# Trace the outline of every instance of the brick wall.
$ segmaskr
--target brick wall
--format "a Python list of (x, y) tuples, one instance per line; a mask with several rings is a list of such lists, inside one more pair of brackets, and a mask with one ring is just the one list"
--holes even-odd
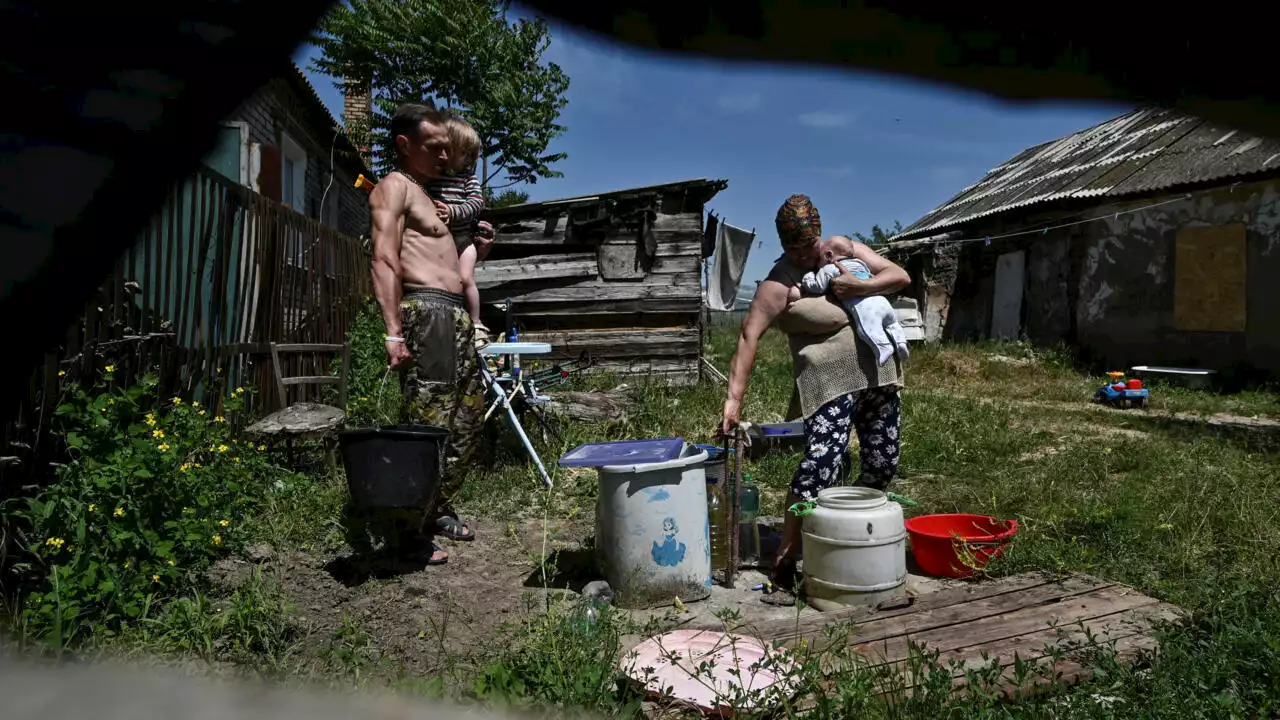
[[(330, 154), (337, 128), (317, 125), (312, 119), (314, 115), (292, 87), (282, 79), (273, 79), (245, 101), (228, 120), (245, 122), (248, 127), (249, 142), (265, 147), (279, 147), (281, 132), (286, 132), (308, 154), (305, 178), (305, 208), (295, 208), (313, 218), (319, 218), (321, 199), (330, 180)], [(336, 201), (338, 206), (337, 230), (356, 238), (369, 232), (367, 193), (352, 186), (360, 170), (351, 163), (344, 163), (341, 154), (335, 154), (333, 180), (325, 205)]]

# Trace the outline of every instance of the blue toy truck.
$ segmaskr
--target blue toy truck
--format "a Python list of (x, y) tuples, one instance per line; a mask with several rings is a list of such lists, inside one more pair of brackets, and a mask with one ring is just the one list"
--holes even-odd
[(1094, 401), (1123, 409), (1138, 408), (1145, 409), (1149, 408), (1149, 390), (1142, 386), (1141, 381), (1136, 379), (1125, 382), (1123, 373), (1117, 372), (1108, 372), (1111, 381), (1094, 393)]

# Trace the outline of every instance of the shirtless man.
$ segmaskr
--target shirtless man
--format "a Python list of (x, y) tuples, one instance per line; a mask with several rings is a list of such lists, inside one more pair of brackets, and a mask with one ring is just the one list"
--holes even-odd
[[(390, 366), (402, 371), (407, 422), (441, 427), (451, 431), (441, 485), (433, 507), (425, 508), (411, 538), (419, 550), (426, 551), (427, 533), (455, 540), (473, 541), (475, 535), (457, 517), (449, 505), (461, 485), (462, 471), (478, 440), (484, 406), (472, 321), (466, 309), (457, 251), (447, 225), (439, 219), (434, 201), (422, 190), (426, 182), (440, 177), (448, 162), (449, 138), (439, 112), (427, 106), (412, 104), (400, 107), (390, 122), (389, 151), (396, 153), (399, 168), (378, 183), (370, 195), (373, 249), (372, 275), (375, 295), (381, 308), (387, 332), (386, 350)], [(446, 562), (449, 555), (431, 542), (430, 565)]]

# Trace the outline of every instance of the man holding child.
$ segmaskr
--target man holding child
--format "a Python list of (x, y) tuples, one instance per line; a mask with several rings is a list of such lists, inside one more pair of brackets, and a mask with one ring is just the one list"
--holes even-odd
[(474, 292), (474, 268), (492, 243), (492, 228), (475, 220), (484, 203), (473, 169), (479, 149), (478, 136), (462, 119), (418, 103), (401, 106), (391, 120), (387, 151), (397, 158), (397, 169), (376, 185), (371, 194), (374, 290), (387, 329), (386, 350), (390, 366), (403, 372), (407, 419), (412, 423), (439, 426), (451, 431), (438, 497), (413, 530), (412, 545), (431, 565), (447, 562), (448, 554), (431, 540), (433, 535), (466, 542), (476, 537), (450, 507), (460, 487), (463, 469), (472, 455), (483, 423), (484, 398), (477, 358), (478, 293)]

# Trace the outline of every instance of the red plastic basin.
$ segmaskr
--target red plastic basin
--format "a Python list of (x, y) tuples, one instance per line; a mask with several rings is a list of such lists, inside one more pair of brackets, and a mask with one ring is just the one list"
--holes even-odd
[(1018, 524), (1015, 520), (1001, 520), (987, 516), (972, 514), (935, 514), (906, 519), (905, 524), (911, 543), (912, 552), (919, 569), (929, 575), (940, 577), (965, 578), (982, 568), (993, 558), (999, 557), (1012, 536), (1017, 532)]

